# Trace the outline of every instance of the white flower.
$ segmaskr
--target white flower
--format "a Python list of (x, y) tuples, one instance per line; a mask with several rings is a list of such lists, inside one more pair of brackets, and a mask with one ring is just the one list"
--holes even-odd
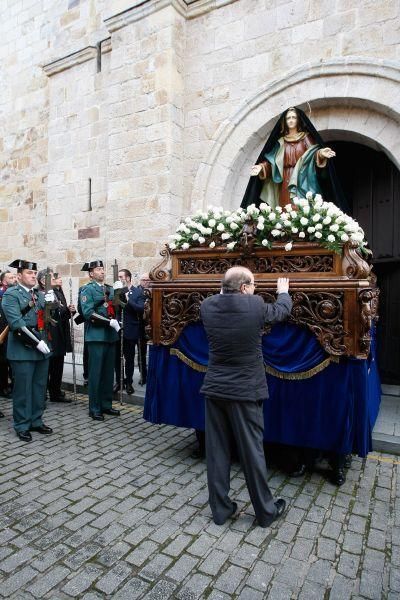
[(320, 231), (316, 231), (315, 233), (315, 237), (318, 239), (322, 238), (322, 233)]
[(297, 211), (291, 211), (290, 214), (292, 218), (296, 218), (298, 214)]
[(236, 222), (232, 222), (230, 225), (230, 227), (233, 231), (234, 230), (238, 229), (239, 226), (238, 225)]
[(231, 238), (231, 234), (228, 232), (224, 232), (223, 234), (222, 232), (221, 239), (224, 240), (229, 239), (230, 236)]
[(298, 233), (298, 228), (296, 227), (292, 227), (291, 230), (293, 233)]
[(322, 202), (322, 196), (320, 194), (316, 194), (314, 198), (315, 202)]
[(327, 225), (327, 224), (331, 223), (332, 220), (330, 216), (326, 216), (323, 220), (323, 222), (322, 220), (323, 224)]
[(307, 225), (308, 223), (308, 219), (304, 217), (301, 217), (300, 222), (303, 226)]
[(182, 249), (185, 250), (189, 249), (190, 246), (189, 243), (186, 242), (182, 244)]
[(282, 211), (283, 210), (281, 206), (276, 206), (276, 209), (275, 207), (276, 212), (281, 213)]
[(314, 233), (315, 231), (315, 227), (311, 226), (310, 225), (307, 229), (307, 232), (310, 233)]
[(303, 210), (304, 214), (307, 214), (308, 215), (310, 211), (310, 207), (309, 205), (305, 205), (304, 207), (303, 205)]
[(227, 249), (231, 250), (232, 249), (233, 249), (236, 243), (235, 241), (231, 242), (227, 244)]
[(169, 244), (169, 248), (173, 250), (176, 249), (176, 244), (172, 242), (170, 243)]
[(327, 240), (330, 242), (334, 242), (335, 240), (335, 236), (333, 234), (329, 234), (327, 237)]
[(312, 218), (313, 222), (317, 223), (320, 219), (321, 217), (319, 213), (315, 213), (317, 214), (314, 214)]
[(315, 225), (315, 229), (317, 230), (321, 230), (323, 227), (324, 226), (320, 223), (318, 223)]
[(298, 205), (299, 203), (299, 199), (297, 196), (293, 198), (292, 203), (293, 204)]
[(177, 231), (183, 231), (183, 233), (186, 229), (186, 227), (184, 223), (182, 223), (177, 227)]
[(194, 233), (192, 237), (192, 238), (194, 241), (198, 240), (199, 236), (199, 235), (198, 233)]
[(216, 244), (215, 243), (213, 240), (209, 245), (210, 248), (214, 248)]
[(264, 222), (260, 221), (258, 221), (257, 225), (257, 229), (259, 230), (263, 230), (264, 228)]
[(289, 220), (286, 220), (283, 222), (284, 226), (289, 227), (290, 227), (291, 223)]
[(276, 229), (273, 229), (271, 232), (272, 236), (276, 237), (280, 235), (280, 231)]
[(300, 238), (305, 238), (305, 233), (304, 232), (300, 232), (299, 235)]
[(349, 240), (349, 236), (345, 233), (344, 232), (341, 236), (341, 241), (346, 242)]
[(360, 232), (355, 232), (351, 234), (350, 238), (354, 241), (360, 242), (363, 241), (363, 234)]
[(273, 212), (271, 212), (268, 217), (270, 221), (274, 221), (276, 218), (276, 214)]
[(311, 191), (309, 191), (306, 193), (306, 197), (308, 200), (313, 198), (313, 195)]
[(205, 242), (205, 238), (200, 236), (198, 240), (201, 244)]
[(327, 211), (327, 215), (332, 216), (337, 215), (341, 213), (340, 209), (334, 205), (330, 203)]
[(210, 219), (208, 222), (208, 226), (212, 228), (213, 227), (214, 227), (216, 223), (215, 219)]
[(219, 223), (217, 226), (217, 230), (222, 232), (223, 231), (225, 230), (225, 227), (223, 223)]
[(185, 223), (189, 225), (191, 225), (192, 222), (192, 218), (190, 217), (186, 217), (185, 219)]
[(202, 233), (205, 234), (210, 235), (212, 233), (212, 229), (210, 228), (203, 228)]
[(288, 204), (284, 206), (286, 207), (284, 207), (287, 212), (291, 212), (292, 208), (292, 207), (291, 203)]
[(278, 229), (282, 229), (282, 224), (279, 222), (275, 224), (275, 228)]
[(265, 203), (261, 203), (260, 206), (260, 210), (267, 213), (271, 212), (271, 206)]
[(293, 244), (294, 243), (290, 242), (286, 244), (284, 248), (285, 248), (285, 251), (290, 251), (292, 248)]
[(227, 216), (226, 219), (226, 223), (229, 224), (231, 223), (233, 219), (232, 216)]
[(337, 232), (339, 229), (339, 225), (338, 225), (335, 223), (333, 224), (328, 228), (333, 232)]
[(182, 240), (182, 236), (179, 234), (175, 234), (174, 239), (175, 237), (175, 241), (180, 241)]

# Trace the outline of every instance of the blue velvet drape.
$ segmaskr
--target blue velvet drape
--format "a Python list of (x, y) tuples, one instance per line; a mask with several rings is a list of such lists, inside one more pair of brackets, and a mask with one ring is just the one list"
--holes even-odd
[[(328, 450), (344, 453), (354, 452), (364, 457), (371, 449), (371, 434), (378, 413), (380, 401), (380, 385), (375, 356), (375, 345), (373, 342), (370, 360), (341, 359), (339, 364), (331, 363), (325, 369), (309, 378), (297, 380), (286, 380), (267, 374), (270, 397), (264, 402), (265, 441)], [(150, 350), (144, 418), (153, 423), (162, 423), (204, 430), (204, 398), (199, 392), (204, 375), (170, 353), (170, 347), (152, 346)], [(263, 351), (265, 364), (284, 373), (296, 373), (308, 371), (321, 363), (328, 357), (309, 330), (286, 323), (275, 325), (270, 334), (263, 337)], [(206, 368), (208, 359), (208, 345), (203, 326), (199, 323), (186, 326), (174, 347), (188, 360)]]

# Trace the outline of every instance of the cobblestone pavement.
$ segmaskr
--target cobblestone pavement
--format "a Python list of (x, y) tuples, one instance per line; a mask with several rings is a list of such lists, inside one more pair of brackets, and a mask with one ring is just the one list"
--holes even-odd
[(222, 600), (232, 598), (249, 599), (345, 599), (349, 598), (398, 599), (400, 594), (400, 482), (398, 458), (386, 455), (354, 460), (345, 485), (338, 490), (318, 474), (291, 480), (279, 473), (271, 473), (270, 484), (274, 491), (289, 501), (289, 510), (279, 524), (267, 529), (256, 528), (243, 476), (237, 466), (233, 467), (232, 497), (239, 502), (239, 516), (220, 528), (212, 523), (207, 502), (205, 464), (190, 458), (194, 437), (190, 431), (167, 426), (155, 426), (142, 421), (140, 408), (123, 406), (121, 418), (106, 417), (105, 423), (89, 421), (85, 398), (81, 395), (76, 405), (51, 405), (46, 413), (46, 423), (54, 427), (55, 435), (49, 436), (35, 435), (31, 444), (19, 442), (11, 428), (9, 403), (1, 400), (0, 407), (8, 416), (0, 422), (0, 596), (7, 598), (82, 598), (89, 600), (101, 598), (161, 600), (165, 598)]

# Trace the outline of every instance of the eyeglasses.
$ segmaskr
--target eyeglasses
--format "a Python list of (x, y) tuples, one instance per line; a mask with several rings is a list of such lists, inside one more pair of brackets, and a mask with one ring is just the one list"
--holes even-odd
[(251, 281), (251, 282), (244, 284), (248, 286), (253, 286), (255, 289), (256, 285), (254, 281)]

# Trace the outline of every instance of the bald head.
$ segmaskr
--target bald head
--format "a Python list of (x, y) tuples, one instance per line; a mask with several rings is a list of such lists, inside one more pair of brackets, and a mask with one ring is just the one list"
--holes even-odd
[(245, 267), (237, 266), (227, 270), (222, 280), (222, 291), (224, 294), (235, 293), (254, 293), (254, 277), (251, 271)]
[(146, 288), (149, 287), (150, 282), (149, 273), (147, 272), (141, 274), (139, 283), (142, 287)]

